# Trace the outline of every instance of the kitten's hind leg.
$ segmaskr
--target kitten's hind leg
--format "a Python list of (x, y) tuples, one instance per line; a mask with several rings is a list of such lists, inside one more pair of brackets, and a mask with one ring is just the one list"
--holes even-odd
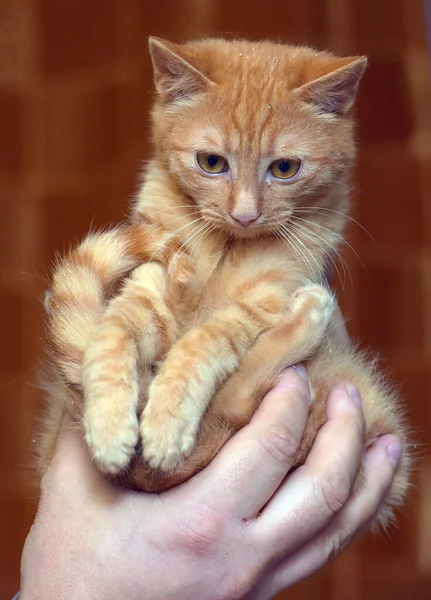
[(138, 411), (139, 407), (141, 378), (147, 374), (153, 362), (165, 354), (177, 336), (176, 324), (173, 316), (163, 301), (166, 279), (165, 269), (157, 263), (148, 263), (136, 269), (126, 282), (120, 294), (111, 301), (84, 355), (82, 378), (84, 393), (84, 426), (86, 440), (94, 459), (102, 471), (115, 474), (126, 467), (134, 454), (139, 437)]
[(166, 265), (175, 256), (174, 268), (171, 268), (170, 279), (175, 283), (185, 285), (193, 277), (194, 269), (190, 258), (186, 252), (178, 252), (178, 241), (162, 228), (143, 222), (89, 235), (75, 248), (59, 260), (54, 271), (51, 288), (45, 297), (44, 305), (48, 316), (48, 335), (50, 342), (49, 346), (52, 362), (58, 367), (68, 383), (81, 386), (82, 360), (88, 343), (101, 319), (106, 305), (113, 293), (118, 282), (139, 266), (152, 260)]

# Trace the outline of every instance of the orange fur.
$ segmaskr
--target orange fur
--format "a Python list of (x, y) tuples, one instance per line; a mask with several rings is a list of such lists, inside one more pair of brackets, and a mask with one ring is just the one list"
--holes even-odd
[[(113, 231), (90, 235), (58, 264), (47, 300), (48, 322), (56, 384), (51, 394), (52, 416), (41, 452), (42, 471), (50, 459), (58, 424), (59, 404), (76, 407), (76, 391), (82, 389), (84, 401), (78, 418), (93, 457), (102, 470), (124, 484), (156, 492), (183, 481), (207, 464), (231, 435), (250, 420), (261, 399), (285, 366), (307, 359), (314, 404), (296, 464), (302, 463), (325, 416), (325, 400), (330, 387), (342, 379), (356, 384), (361, 391), (367, 425), (367, 444), (383, 433), (397, 433), (407, 448), (380, 520), (387, 519), (391, 508), (402, 500), (408, 483), (409, 456), (407, 432), (395, 395), (387, 389), (373, 366), (351, 348), (333, 297), (325, 288), (325, 273), (341, 240), (349, 203), (347, 185), (355, 155), (351, 109), (366, 62), (362, 57), (338, 58), (329, 53), (278, 44), (210, 39), (180, 46), (152, 38), (150, 42), (157, 93), (152, 115), (155, 150), (129, 223)], [(301, 166), (290, 181), (272, 176), (272, 162), (284, 159)], [(195, 153), (205, 153), (229, 168), (215, 174), (201, 170)]]

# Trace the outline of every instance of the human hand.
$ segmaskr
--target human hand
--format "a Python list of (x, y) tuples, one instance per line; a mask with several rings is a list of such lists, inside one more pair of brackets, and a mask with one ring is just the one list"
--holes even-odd
[(116, 489), (109, 485), (91, 463), (80, 431), (65, 417), (53, 461), (43, 480), (39, 510), (25, 545), (22, 560), (22, 600), (57, 598), (64, 600), (170, 599), (181, 600), (196, 598), (203, 600), (242, 598), (249, 600), (266, 600), (310, 575), (338, 553), (345, 544), (372, 520), (388, 490), (401, 452), (400, 444), (395, 436), (383, 436), (364, 454), (364, 484), (356, 495), (351, 495), (351, 488), (363, 456), (363, 416), (360, 406), (349, 397), (344, 386), (337, 386), (328, 397), (327, 421), (320, 431), (305, 464), (286, 477), (300, 443), (308, 415), (310, 396), (307, 383), (291, 367), (267, 395), (251, 422), (230, 440), (208, 467), (185, 483), (160, 495)]

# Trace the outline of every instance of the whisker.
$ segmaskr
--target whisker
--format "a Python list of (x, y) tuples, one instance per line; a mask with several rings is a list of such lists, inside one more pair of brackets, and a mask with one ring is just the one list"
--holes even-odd
[[(171, 239), (176, 236), (179, 232), (188, 227), (199, 221), (203, 220), (203, 216), (202, 218), (201, 216), (191, 221), (180, 227), (178, 229), (171, 233), (167, 235), (165, 239), (161, 242), (161, 245), (165, 244)], [(154, 250), (154, 251), (149, 260), (150, 263), (156, 253), (156, 252), (160, 250), (160, 246)]]
[[(345, 289), (346, 267), (347, 266), (347, 271), (349, 275), (352, 282), (353, 280), (349, 269), (344, 260), (334, 247), (332, 247), (327, 241), (320, 237), (314, 232), (303, 226), (296, 222), (295, 227), (313, 243), (317, 244), (321, 249), (328, 257), (332, 263), (336, 271), (342, 285), (343, 290)], [(334, 259), (332, 254), (325, 249), (319, 242), (326, 243), (340, 260), (343, 267), (343, 278), (340, 272)]]
[(310, 275), (314, 272), (306, 254), (304, 252), (291, 238), (290, 231), (283, 226), (281, 226), (279, 231), (282, 238), (284, 240), (288, 243), (288, 247), (292, 250), (295, 258), (299, 264), (305, 263), (305, 266), (309, 269)]
[(290, 235), (294, 235), (297, 240), (301, 243), (307, 253), (313, 261), (316, 267), (317, 273), (314, 270), (312, 274), (316, 275), (316, 279), (320, 279), (325, 278), (323, 273), (323, 269), (316, 258), (313, 253), (310, 249), (299, 236), (301, 235), (299, 231), (294, 232), (293, 227), (289, 227)]
[(215, 230), (215, 229), (211, 223), (207, 223), (206, 228), (202, 234), (195, 241), (190, 249), (190, 254), (192, 254), (197, 245), (202, 243), (207, 236), (208, 235)]
[[(155, 234), (156, 233), (164, 228), (171, 223), (189, 216), (193, 216), (199, 214), (199, 212), (197, 211), (192, 211), (194, 212), (187, 213), (175, 218), (168, 221), (162, 223), (157, 227), (153, 230)], [(151, 222), (150, 225), (154, 225), (156, 224)]]
[(283, 244), (287, 246), (293, 253), (295, 258), (298, 262), (299, 264), (301, 261), (301, 257), (297, 254), (297, 250), (288, 238), (278, 230), (274, 230), (275, 235), (281, 240)]
[(310, 264), (306, 255), (301, 249), (291, 238), (289, 232), (288, 236), (286, 232), (279, 232), (279, 236), (293, 253), (296, 260), (300, 265), (303, 261), (307, 264), (305, 265), (309, 270), (309, 275), (312, 280), (313, 278), (314, 272)]
[(192, 217), (196, 215), (200, 215), (201, 214), (197, 211), (192, 211), (194, 212), (187, 213), (170, 220), (162, 223), (155, 231), (159, 231), (160, 229), (167, 228), (165, 227), (173, 222), (183, 219), (187, 217)]
[(216, 245), (218, 245), (222, 231), (222, 229), (220, 228), (218, 228), (218, 235), (216, 241)]
[(170, 263), (168, 270), (168, 274), (175, 264), (175, 261), (179, 259), (179, 254), (183, 248), (185, 248), (196, 236), (202, 232), (205, 227), (206, 227), (207, 223), (202, 224), (204, 225), (198, 227), (195, 231), (185, 238), (176, 252), (171, 262)]
[[(304, 250), (302, 250), (295, 244), (297, 249), (300, 254), (304, 259), (309, 268), (310, 274), (311, 279), (313, 279), (319, 274), (321, 270), (317, 261), (313, 255), (301, 239), (297, 237), (290, 227), (286, 224), (281, 224), (281, 229), (292, 244), (293, 242), (289, 236), (293, 236), (296, 241), (302, 246)], [(315, 263), (317, 267), (317, 274), (309, 261), (307, 255), (311, 257)]]
[(43, 276), (36, 274), (38, 273), (29, 273), (25, 271), (19, 271), (20, 276), (21, 275), (25, 275), (27, 276), (36, 278), (44, 282), (44, 284), (48, 284), (49, 286), (50, 281), (49, 277), (41, 277)]
[(349, 192), (354, 192), (359, 195), (363, 196), (372, 200), (376, 200), (376, 196), (368, 193), (353, 186), (345, 183), (341, 183), (342, 187)]
[(298, 263), (301, 263), (301, 258), (297, 253), (297, 251), (295, 247), (289, 239), (278, 230), (274, 230), (275, 235), (279, 238), (282, 243), (289, 249), (289, 251), (293, 252), (295, 259)]
[(154, 215), (170, 210), (180, 210), (186, 208), (193, 208), (196, 210), (198, 210), (196, 205), (177, 205), (175, 206), (170, 206), (155, 210), (151, 210), (151, 212), (146, 213), (145, 217), (146, 216), (151, 218)]
[(344, 290), (345, 280), (346, 274), (344, 264), (343, 267), (343, 278), (336, 264), (332, 254), (323, 246), (318, 242), (328, 243), (312, 232), (311, 233), (308, 229), (297, 223), (294, 224), (299, 234), (305, 236), (311, 243), (316, 244), (329, 259), (333, 265), (337, 273)]
[(366, 273), (366, 267), (359, 255), (350, 243), (346, 240), (339, 234), (324, 226), (319, 224), (297, 216), (293, 215), (293, 219), (299, 220), (312, 226), (316, 226), (324, 230), (329, 232), (337, 237), (343, 243), (349, 247), (352, 252), (353, 252), (363, 268)]
[(190, 232), (184, 236), (182, 240), (178, 240), (179, 245), (174, 257), (175, 259), (176, 254), (182, 249), (186, 247), (190, 240), (192, 239), (205, 227), (206, 223), (202, 223), (204, 224), (200, 224)]
[(305, 212), (307, 213), (311, 211), (325, 211), (340, 215), (347, 219), (351, 221), (362, 229), (370, 238), (373, 242), (377, 243), (376, 239), (372, 235), (364, 226), (351, 216), (339, 211), (325, 207), (313, 206), (300, 208), (295, 209), (295, 212)]
[[(186, 217), (193, 216), (200, 213), (196, 206), (192, 205), (184, 205), (180, 206), (166, 207), (165, 208), (153, 211), (148, 215), (145, 216), (150, 219), (152, 215), (169, 210), (175, 209), (190, 208), (194, 208), (195, 210), (188, 213), (184, 213), (176, 218), (162, 223), (153, 230), (153, 233), (156, 233), (165, 228), (169, 224), (176, 221)], [(151, 221), (148, 221), (150, 225), (154, 226), (157, 224)], [(154, 253), (158, 251), (158, 247), (154, 252), (150, 260), (154, 257)]]

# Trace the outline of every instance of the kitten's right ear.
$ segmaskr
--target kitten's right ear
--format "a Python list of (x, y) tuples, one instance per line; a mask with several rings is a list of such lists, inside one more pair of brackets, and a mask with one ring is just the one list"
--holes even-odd
[(215, 84), (205, 75), (191, 64), (182, 54), (180, 46), (165, 41), (155, 37), (149, 37), (149, 48), (153, 66), (154, 74), (155, 86), (158, 93), (163, 100), (168, 103), (183, 99), (188, 99), (195, 94), (206, 90)]
[(330, 60), (329, 65), (331, 70), (326, 74), (302, 86), (295, 92), (307, 102), (314, 104), (318, 110), (324, 114), (330, 114), (339, 115), (348, 112), (354, 103), (358, 88), (359, 83), (367, 65), (367, 58), (363, 57), (355, 57), (337, 58)]

